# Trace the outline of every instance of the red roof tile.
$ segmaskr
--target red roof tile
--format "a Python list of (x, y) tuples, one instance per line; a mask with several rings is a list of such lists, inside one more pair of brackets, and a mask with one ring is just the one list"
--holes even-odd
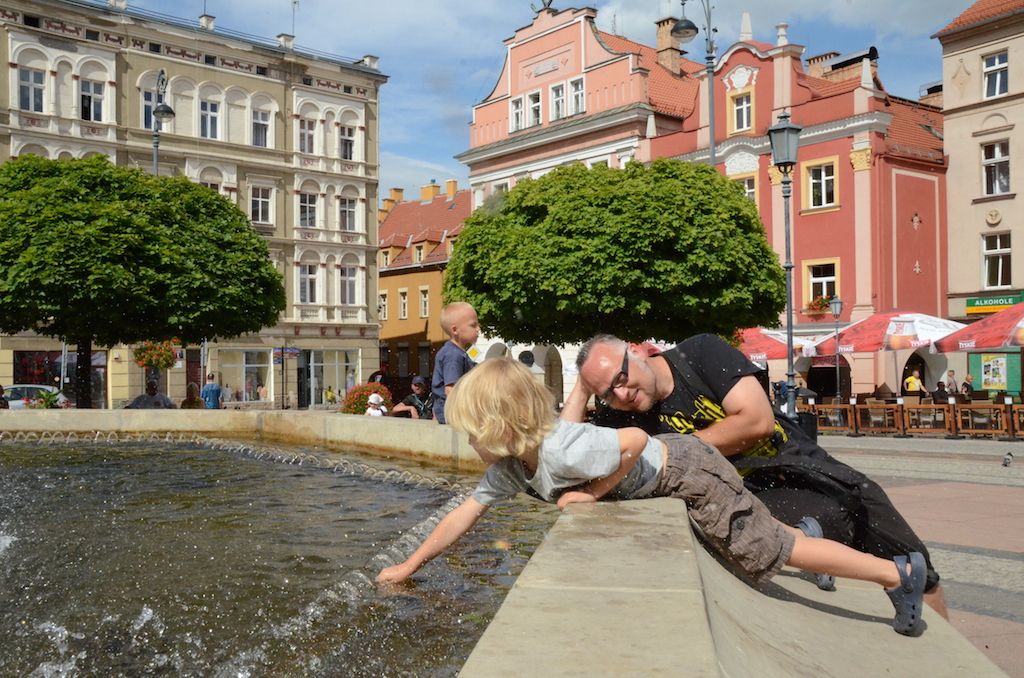
[(379, 247), (398, 247), (404, 250), (393, 257), (389, 267), (412, 264), (412, 251), (410, 246), (415, 243), (442, 243), (424, 258), (423, 264), (447, 260), (447, 246), (442, 242), (460, 231), (465, 220), (471, 213), (471, 193), (468, 189), (456, 192), (454, 201), (442, 194), (429, 202), (409, 201), (397, 203), (379, 227)]
[(599, 37), (609, 49), (615, 52), (637, 54), (639, 58), (639, 66), (649, 71), (648, 90), (651, 107), (656, 111), (677, 117), (688, 117), (695, 107), (698, 89), (698, 81), (689, 75), (704, 70), (703, 64), (680, 57), (680, 69), (685, 75), (674, 74), (659, 63), (657, 59), (657, 51), (653, 48), (613, 34), (598, 31)]
[(941, 137), (943, 130), (943, 117), (939, 109), (912, 101), (896, 97), (890, 97), (888, 112), (893, 116), (886, 138), (887, 150), (893, 154), (940, 162), (944, 156), (944, 145)]
[(948, 25), (936, 33), (931, 37), (942, 37), (994, 19), (1015, 14), (1024, 13), (1024, 0), (978, 0), (958, 16)]
[(808, 87), (815, 99), (839, 95), (851, 92), (859, 87), (860, 82), (860, 78), (859, 74), (855, 77), (839, 81), (833, 81), (808, 75), (804, 73), (797, 73), (798, 81)]

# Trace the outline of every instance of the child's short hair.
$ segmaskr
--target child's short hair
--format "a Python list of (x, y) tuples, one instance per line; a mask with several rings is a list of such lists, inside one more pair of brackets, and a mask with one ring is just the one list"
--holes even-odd
[(449, 336), (451, 336), (451, 326), (454, 324), (455, 316), (467, 310), (475, 310), (472, 305), (466, 302), (458, 301), (446, 305), (441, 309), (440, 320), (443, 331)]
[(478, 445), (496, 455), (520, 457), (528, 451), (538, 449), (555, 422), (555, 400), (550, 391), (536, 379), (526, 366), (510, 358), (492, 358), (484, 361), (458, 380), (447, 399), (445, 410), (448, 423), (474, 438)]

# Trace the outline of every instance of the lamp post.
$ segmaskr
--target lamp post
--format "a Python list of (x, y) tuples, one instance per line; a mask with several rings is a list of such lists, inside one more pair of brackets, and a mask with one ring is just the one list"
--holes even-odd
[(156, 99), (156, 104), (152, 112), (153, 124), (153, 172), (154, 176), (158, 175), (160, 132), (164, 120), (173, 120), (175, 113), (173, 109), (168, 105), (164, 101), (167, 85), (167, 79), (165, 71), (162, 68), (157, 78)]
[(830, 307), (835, 323), (835, 330), (836, 336), (835, 340), (836, 346), (835, 358), (836, 368), (836, 404), (839, 405), (842, 397), (841, 391), (839, 344), (838, 338), (839, 330), (839, 319), (842, 312), (843, 304), (842, 300), (838, 296), (833, 295), (829, 303)]
[(792, 419), (796, 419), (796, 390), (793, 351), (793, 324), (794, 320), (793, 301), (793, 293), (790, 216), (791, 172), (797, 160), (799, 137), (802, 127), (792, 123), (788, 111), (779, 114), (778, 123), (768, 130), (774, 165), (782, 174), (782, 193), (784, 205), (785, 257), (787, 334), (787, 392), (786, 415)]
[[(708, 92), (709, 136), (709, 163), (713, 168), (716, 164), (715, 123), (713, 75), (716, 47), (714, 41), (714, 36), (718, 29), (711, 26), (712, 19), (711, 15), (713, 7), (710, 0), (700, 0), (705, 16), (704, 32), (705, 36), (705, 65)], [(696, 25), (685, 17), (685, 8), (686, 0), (681, 0), (681, 17), (674, 25), (671, 31), (671, 36), (683, 44), (688, 43), (694, 39), (699, 31)]]

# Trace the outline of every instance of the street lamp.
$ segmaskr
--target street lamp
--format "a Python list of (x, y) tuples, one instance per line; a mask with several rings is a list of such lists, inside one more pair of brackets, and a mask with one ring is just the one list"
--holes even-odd
[(839, 354), (839, 342), (838, 338), (839, 330), (839, 319), (842, 312), (843, 304), (842, 300), (838, 296), (833, 295), (829, 302), (830, 307), (835, 323), (835, 330), (836, 336), (835, 340), (836, 348), (835, 356), (836, 370), (836, 404), (839, 405), (842, 396), (841, 389)]
[(794, 320), (793, 301), (793, 292), (790, 221), (791, 171), (796, 163), (801, 127), (791, 122), (789, 112), (779, 114), (778, 123), (768, 130), (774, 165), (782, 174), (782, 194), (784, 201), (785, 256), (787, 333), (787, 351), (788, 359), (786, 416), (796, 419), (796, 390), (793, 351), (793, 324)]
[(152, 112), (153, 122), (153, 175), (158, 176), (160, 132), (163, 121), (168, 120), (173, 120), (175, 113), (173, 109), (168, 105), (164, 101), (167, 85), (167, 79), (165, 71), (162, 68), (157, 78), (156, 99), (157, 103)]
[[(714, 41), (714, 36), (718, 29), (711, 26), (711, 14), (713, 7), (710, 0), (700, 0), (705, 16), (704, 30), (705, 34), (705, 50), (706, 75), (708, 91), (709, 127), (709, 163), (713, 168), (716, 164), (715, 127), (713, 73), (716, 48)], [(697, 26), (685, 16), (685, 8), (686, 0), (681, 0), (681, 18), (674, 25), (670, 33), (673, 38), (681, 43), (688, 43), (694, 39), (699, 31)]]

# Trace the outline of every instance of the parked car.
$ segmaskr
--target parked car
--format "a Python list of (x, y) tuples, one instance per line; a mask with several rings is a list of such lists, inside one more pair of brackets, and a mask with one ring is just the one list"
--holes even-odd
[(69, 399), (54, 386), (31, 384), (13, 384), (5, 387), (5, 392), (3, 397), (8, 401), (10, 409), (21, 409), (26, 407), (25, 399), (38, 399), (42, 393), (57, 393), (57, 403), (59, 407), (66, 407), (70, 406)]

